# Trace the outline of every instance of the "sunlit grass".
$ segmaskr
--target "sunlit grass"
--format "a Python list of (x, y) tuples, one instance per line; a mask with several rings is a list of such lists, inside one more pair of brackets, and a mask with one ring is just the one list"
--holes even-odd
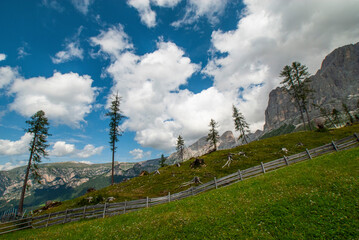
[[(169, 192), (173, 193), (182, 191), (191, 186), (181, 186), (186, 182), (190, 181), (197, 175), (203, 183), (210, 181), (215, 177), (219, 178), (232, 173), (240, 169), (245, 169), (260, 164), (260, 162), (265, 162), (300, 152), (305, 150), (305, 148), (311, 149), (322, 145), (345, 137), (359, 131), (359, 125), (337, 129), (326, 132), (298, 132), (256, 141), (249, 144), (237, 147), (233, 149), (217, 151), (201, 157), (205, 160), (206, 167), (191, 170), (190, 165), (193, 159), (185, 162), (179, 167), (173, 165), (159, 169), (161, 174), (157, 175), (153, 174), (136, 178), (98, 190), (84, 196), (71, 200), (66, 201), (60, 206), (50, 210), (51, 212), (64, 210), (68, 208), (82, 207), (85, 201), (84, 198), (91, 196), (98, 199), (110, 197), (115, 197), (116, 201), (120, 201), (138, 199), (149, 197), (155, 197), (167, 195)], [(244, 152), (245, 156), (234, 155), (234, 160), (230, 167), (221, 168), (226, 163), (228, 154), (235, 153)], [(286, 148), (288, 153), (283, 152), (281, 148)]]
[(83, 221), (37, 230), (28, 230), (4, 236), (9, 239), (358, 239), (359, 216), (359, 148), (346, 151), (335, 153), (320, 157), (271, 172), (264, 175), (179, 201), (153, 207), (136, 212), (109, 218)]

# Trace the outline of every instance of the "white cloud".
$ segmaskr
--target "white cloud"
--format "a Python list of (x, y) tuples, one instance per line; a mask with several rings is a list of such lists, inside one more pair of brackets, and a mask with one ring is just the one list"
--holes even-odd
[(3, 139), (0, 139), (0, 155), (20, 155), (28, 152), (29, 144), (32, 138), (32, 135), (28, 133), (25, 133), (20, 139), (16, 141), (12, 141)]
[(171, 24), (175, 27), (179, 27), (182, 25), (191, 24), (198, 20), (198, 19), (202, 17), (206, 17), (211, 24), (218, 22), (218, 17), (223, 14), (223, 13), (228, 2), (228, 0), (188, 0), (186, 10), (185, 16), (181, 19)]
[(151, 152), (150, 151), (146, 152), (145, 152), (141, 149), (133, 149), (133, 150), (129, 152), (133, 157), (134, 161), (135, 160), (146, 158), (149, 158), (151, 156)]
[(94, 155), (97, 155), (101, 153), (103, 149), (103, 147), (96, 147), (90, 144), (86, 145), (83, 149), (79, 150), (80, 149), (76, 149), (74, 144), (67, 144), (66, 142), (62, 141), (57, 141), (53, 146), (51, 151), (50, 152), (50, 156), (60, 157), (67, 156), (77, 157), (82, 158), (86, 158), (90, 157)]
[(0, 165), (0, 171), (7, 171), (12, 169), (18, 167), (22, 166), (26, 164), (26, 161), (16, 161), (18, 162), (13, 163), (15, 162), (8, 162), (2, 165)]
[(177, 5), (181, 0), (128, 0), (127, 3), (138, 11), (141, 19), (141, 22), (150, 28), (155, 27), (157, 23), (156, 20), (156, 13), (151, 9), (151, 5), (157, 6), (160, 7), (173, 7)]
[(79, 42), (71, 42), (67, 44), (65, 49), (66, 50), (57, 52), (54, 57), (51, 58), (53, 63), (57, 64), (69, 61), (74, 59), (77, 58), (83, 59), (83, 49), (79, 47)]
[(77, 156), (81, 158), (87, 158), (91, 156), (100, 154), (102, 151), (104, 147), (103, 146), (99, 147), (96, 147), (90, 144), (87, 144), (83, 149), (79, 151), (76, 155)]
[(53, 9), (61, 13), (62, 12), (65, 10), (57, 0), (42, 0), (42, 6)]
[(23, 41), (22, 46), (21, 46), (17, 49), (18, 57), (16, 58), (21, 59), (31, 54), (28, 51), (28, 43), (24, 42)]
[(315, 73), (324, 57), (334, 49), (343, 45), (357, 42), (359, 38), (359, 29), (356, 25), (359, 21), (359, 16), (356, 11), (359, 7), (359, 2), (355, 0), (350, 0), (343, 4), (340, 0), (327, 1), (323, 0), (313, 1), (276, 1), (244, 0), (247, 7), (243, 18), (238, 22), (237, 29), (228, 32), (216, 31), (212, 33), (212, 44), (215, 52), (226, 53), (225, 57), (213, 57), (206, 67), (203, 72), (214, 77), (214, 87), (221, 92), (231, 92), (240, 96), (237, 103), (250, 123), (255, 126), (261, 126), (264, 121), (264, 111), (267, 105), (269, 92), (279, 84), (280, 80), (278, 76), (283, 66), (295, 61), (299, 61), (308, 66), (311, 73)]
[(69, 39), (65, 39), (65, 50), (57, 52), (55, 55), (55, 57), (51, 57), (53, 63), (57, 64), (69, 61), (78, 58), (82, 60), (83, 58), (83, 50), (80, 46), (80, 42), (79, 37), (83, 29), (83, 26), (80, 26), (77, 31), (75, 35), (71, 38)]
[(133, 45), (130, 43), (128, 35), (124, 32), (123, 27), (120, 23), (118, 26), (113, 26), (106, 30), (108, 31), (101, 31), (99, 35), (95, 37), (91, 37), (90, 39), (93, 46), (99, 45), (100, 47), (100, 51), (107, 54), (117, 57), (125, 50), (128, 50), (133, 49)]
[(50, 153), (52, 157), (53, 156), (59, 157), (63, 156), (67, 156), (74, 153), (75, 151), (75, 145), (73, 144), (67, 144), (67, 143), (63, 141), (59, 141), (54, 144), (53, 148)]
[(108, 67), (107, 72), (115, 79), (113, 91), (118, 91), (123, 98), (123, 112), (130, 118), (124, 122), (123, 127), (137, 132), (136, 139), (142, 146), (147, 146), (167, 149), (172, 147), (173, 130), (181, 127), (169, 121), (164, 121), (172, 117), (168, 115), (168, 102), (164, 99), (171, 95), (171, 91), (177, 91), (180, 85), (187, 83), (187, 79), (195, 72), (200, 69), (198, 65), (191, 63), (190, 59), (184, 56), (184, 52), (172, 42), (158, 42), (158, 49), (151, 53), (146, 54), (142, 56), (138, 56), (130, 52), (126, 52), (122, 54)]
[(17, 78), (12, 85), (10, 89), (10, 93), (15, 94), (14, 102), (10, 104), (10, 109), (16, 111), (25, 117), (29, 117), (39, 110), (45, 111), (46, 115), (50, 119), (56, 124), (65, 124), (74, 127), (79, 127), (81, 122), (85, 122), (84, 118), (91, 110), (96, 97), (97, 88), (91, 87), (93, 81), (90, 76), (86, 75), (81, 76), (76, 73), (70, 73), (62, 74), (56, 71), (53, 76), (49, 78), (42, 77), (38, 77), (27, 79), (23, 79)]
[(18, 74), (17, 70), (8, 66), (4, 66), (6, 67), (0, 67), (0, 89), (5, 87), (12, 83), (16, 78), (18, 75)]
[(88, 13), (89, 7), (94, 1), (95, 0), (73, 0), (71, 1), (75, 8), (83, 14), (86, 15)]
[(0, 54), (0, 61), (1, 61), (5, 60), (7, 56), (5, 54), (1, 53)]

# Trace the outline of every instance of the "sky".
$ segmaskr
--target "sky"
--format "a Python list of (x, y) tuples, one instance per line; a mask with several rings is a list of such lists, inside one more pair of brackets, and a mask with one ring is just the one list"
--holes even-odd
[(213, 119), (218, 121), (220, 134), (228, 130), (234, 131), (232, 116), (232, 105), (237, 106), (249, 123), (252, 131), (263, 128), (269, 92), (280, 85), (279, 73), (284, 66), (297, 60), (309, 67), (310, 74), (315, 74), (325, 56), (336, 48), (359, 41), (359, 0), (353, 0), (130, 0), (1, 0), (0, 8), (0, 170), (7, 170), (27, 163), (29, 155), (28, 146), (32, 136), (25, 132), (25, 121), (39, 110), (43, 110), (50, 121), (49, 156), (44, 162), (78, 161), (88, 163), (103, 163), (112, 161), (108, 132), (110, 119), (105, 116), (112, 96), (117, 93), (121, 96), (121, 109), (125, 117), (121, 123), (122, 135), (117, 144), (116, 161), (133, 162), (156, 158), (173, 153), (178, 135), (182, 135), (187, 146), (207, 134), (209, 121)]

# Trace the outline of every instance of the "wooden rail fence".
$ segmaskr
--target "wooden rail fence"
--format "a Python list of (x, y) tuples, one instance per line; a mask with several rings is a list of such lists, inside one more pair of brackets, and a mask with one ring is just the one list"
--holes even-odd
[(359, 146), (359, 136), (356, 134), (310, 150), (306, 149), (305, 151), (289, 156), (284, 156), (281, 158), (268, 162), (243, 170), (239, 170), (236, 172), (218, 179), (216, 178), (213, 180), (195, 187), (191, 187), (184, 191), (160, 197), (134, 200), (115, 203), (109, 203), (86, 206), (48, 214), (20, 219), (0, 224), (0, 235), (3, 234), (30, 228), (42, 228), (65, 223), (78, 221), (82, 219), (99, 218), (123, 214), (130, 212), (137, 211), (141, 209), (193, 196), (206, 191), (235, 183), (270, 171), (302, 161), (333, 152), (345, 150)]

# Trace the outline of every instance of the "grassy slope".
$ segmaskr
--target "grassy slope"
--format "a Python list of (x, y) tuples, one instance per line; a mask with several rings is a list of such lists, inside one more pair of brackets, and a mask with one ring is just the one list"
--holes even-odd
[(315, 239), (359, 239), (359, 213), (359, 147), (348, 151), (335, 153), (297, 164), (254, 178), (179, 201), (153, 207), (136, 212), (110, 218), (84, 221), (37, 230), (28, 230), (7, 235), (7, 239), (176, 239)]
[[(286, 156), (303, 151), (307, 148), (310, 149), (328, 143), (333, 140), (337, 140), (359, 131), (359, 124), (354, 126), (338, 129), (323, 133), (315, 132), (298, 132), (257, 141), (232, 149), (219, 151), (206, 155), (202, 157), (207, 165), (205, 168), (195, 169), (191, 169), (189, 166), (192, 160), (186, 161), (181, 167), (173, 166), (168, 166), (160, 169), (160, 175), (153, 174), (146, 176), (134, 178), (126, 182), (107, 187), (78, 198), (66, 201), (60, 206), (46, 212), (52, 212), (64, 210), (67, 208), (72, 208), (82, 206), (85, 201), (83, 199), (89, 196), (99, 199), (97, 196), (101, 196), (105, 198), (112, 196), (116, 198), (116, 201), (120, 201), (137, 199), (149, 197), (156, 197), (165, 195), (169, 192), (174, 193), (184, 190), (190, 186), (182, 187), (182, 184), (191, 180), (195, 176), (199, 176), (203, 183), (210, 181), (215, 177), (219, 178), (232, 173), (240, 169), (245, 169), (260, 164), (261, 161), (266, 162), (282, 157), (285, 153), (281, 149), (286, 147), (289, 151)], [(221, 168), (226, 163), (228, 153), (237, 153), (244, 152), (247, 157), (241, 157), (237, 155), (233, 157), (234, 161), (229, 168)], [(304, 146), (298, 146), (299, 141)]]

